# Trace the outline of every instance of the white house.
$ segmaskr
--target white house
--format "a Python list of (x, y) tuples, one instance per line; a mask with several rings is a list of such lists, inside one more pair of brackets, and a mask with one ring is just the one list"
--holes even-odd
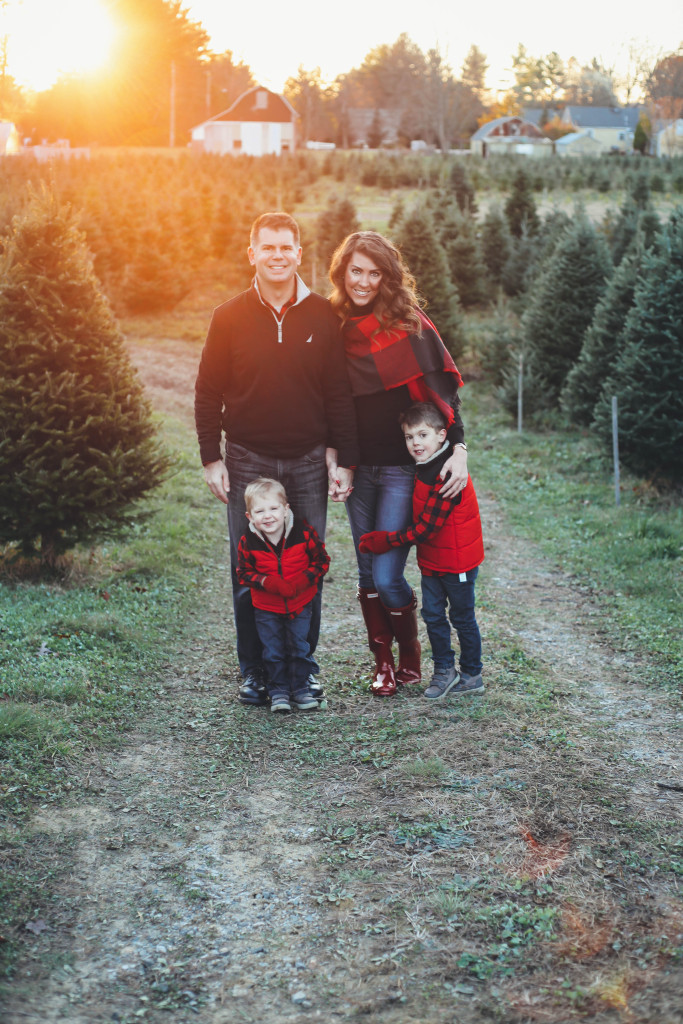
[(21, 150), (21, 141), (17, 130), (15, 126), (12, 122), (0, 122), (0, 155), (13, 155), (17, 153)]
[(200, 151), (223, 154), (260, 156), (294, 151), (296, 147), (296, 121), (298, 116), (285, 97), (257, 85), (242, 94), (227, 110), (204, 122), (192, 129), (192, 148)]
[(683, 155), (683, 119), (679, 118), (671, 121), (658, 123), (653, 135), (652, 146), (655, 155), (659, 157), (670, 157)]
[(642, 110), (639, 106), (613, 107), (597, 107), (568, 105), (563, 112), (561, 118), (562, 123), (573, 128), (577, 132), (587, 131), (600, 143), (602, 152), (632, 152), (634, 133)]

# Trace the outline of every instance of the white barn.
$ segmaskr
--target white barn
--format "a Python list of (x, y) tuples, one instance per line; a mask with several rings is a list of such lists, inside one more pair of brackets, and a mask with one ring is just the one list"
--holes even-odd
[(296, 147), (296, 121), (298, 116), (285, 97), (257, 85), (241, 95), (227, 110), (204, 122), (192, 129), (192, 147), (200, 151), (222, 154), (262, 156), (269, 154), (279, 155), (284, 152), (293, 152)]

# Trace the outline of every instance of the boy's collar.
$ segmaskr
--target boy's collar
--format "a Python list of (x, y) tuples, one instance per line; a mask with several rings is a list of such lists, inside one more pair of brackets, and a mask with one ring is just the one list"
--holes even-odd
[(432, 462), (441, 456), (450, 446), (450, 442), (445, 438), (443, 445), (431, 456), (427, 459), (416, 463), (418, 467), (428, 466)]

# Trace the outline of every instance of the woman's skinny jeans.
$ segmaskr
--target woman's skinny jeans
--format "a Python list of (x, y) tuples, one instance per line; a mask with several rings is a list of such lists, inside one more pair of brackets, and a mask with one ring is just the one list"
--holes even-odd
[(383, 604), (389, 608), (403, 608), (412, 600), (412, 589), (403, 575), (410, 546), (396, 547), (381, 555), (359, 553), (358, 542), (363, 534), (374, 530), (389, 531), (403, 530), (412, 523), (412, 497), (415, 467), (410, 466), (359, 466), (354, 477), (354, 490), (347, 501), (346, 506), (357, 557), (360, 587), (372, 590), (376, 589)]

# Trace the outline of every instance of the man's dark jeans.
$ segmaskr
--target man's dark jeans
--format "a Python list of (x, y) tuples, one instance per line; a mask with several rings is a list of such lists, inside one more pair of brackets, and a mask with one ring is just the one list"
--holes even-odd
[(456, 631), (460, 646), (460, 670), (468, 676), (477, 676), (482, 670), (481, 653), (482, 649), (480, 632), (475, 617), (475, 581), (479, 572), (477, 568), (467, 572), (463, 581), (458, 573), (451, 573), (435, 576), (422, 575), (422, 616), (427, 628), (432, 650), (432, 655), (436, 669), (447, 669), (454, 665), (455, 657), (451, 642), (451, 631), (448, 618)]
[[(324, 541), (326, 524), (328, 483), (325, 459), (325, 446), (321, 444), (303, 456), (291, 459), (281, 459), (260, 455), (230, 441), (227, 446), (226, 461), (230, 483), (228, 510), (234, 617), (237, 637), (237, 653), (242, 676), (260, 669), (263, 661), (262, 646), (256, 627), (250, 589), (241, 585), (236, 578), (237, 555), (239, 540), (248, 528), (248, 521), (245, 514), (244, 493), (247, 485), (257, 477), (269, 477), (279, 480), (285, 488), (289, 504), (295, 516), (307, 519)], [(308, 639), (311, 656), (315, 651), (319, 636), (322, 598), (322, 582), (313, 603)], [(312, 658), (312, 672), (318, 672), (318, 666)]]
[(254, 610), (256, 625), (263, 649), (262, 656), (268, 677), (267, 686), (269, 695), (280, 694), (287, 695), (296, 693), (306, 689), (308, 677), (313, 670), (315, 664), (311, 658), (308, 640), (313, 602), (309, 602), (296, 616), (290, 619), (287, 615), (256, 608)]

